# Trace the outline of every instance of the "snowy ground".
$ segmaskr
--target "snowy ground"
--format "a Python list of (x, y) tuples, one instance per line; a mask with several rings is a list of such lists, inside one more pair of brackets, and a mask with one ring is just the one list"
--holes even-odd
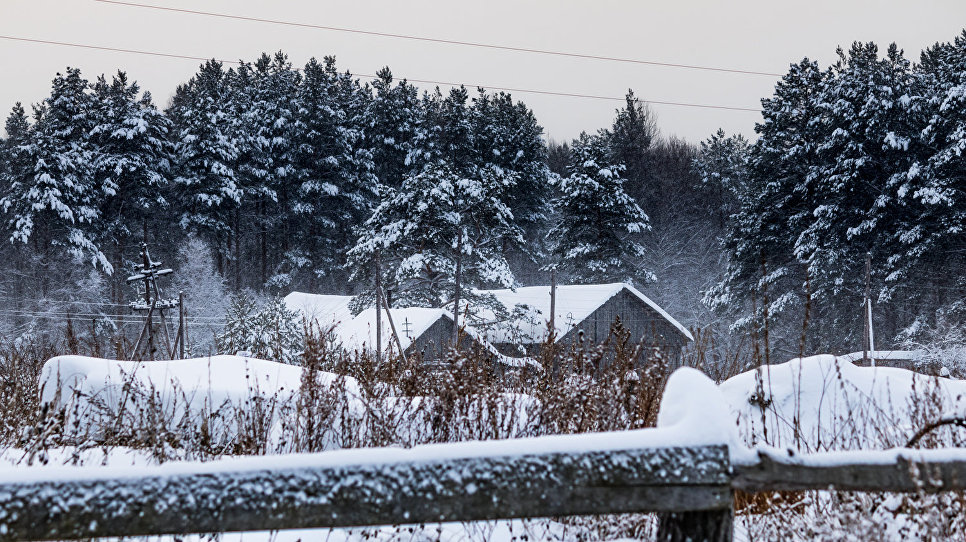
[(876, 368), (855, 366), (847, 357), (814, 356), (743, 373), (723, 382), (720, 387), (730, 406), (739, 434), (748, 445), (763, 444), (779, 447), (790, 447), (806, 452), (832, 450), (881, 448), (903, 446), (924, 421), (949, 416), (966, 414), (966, 381), (925, 376), (904, 369), (881, 367)]
[[(734, 461), (750, 458), (749, 445), (793, 447), (805, 452), (852, 449), (881, 449), (904, 444), (923, 420), (966, 413), (966, 381), (921, 376), (903, 369), (857, 367), (846, 358), (815, 356), (742, 373), (717, 386), (694, 369), (680, 369), (669, 380), (661, 405), (657, 429), (615, 434), (594, 434), (575, 442), (587, 447), (627, 446), (628, 438), (641, 446), (730, 444)], [(43, 370), (44, 401), (65, 401), (50, 390), (59, 388), (79, 390), (72, 400), (90, 402), (93, 397), (121, 400), (124, 383), (133, 380), (153, 386), (162, 397), (182, 395), (188, 407), (203, 410), (222, 403), (242, 403), (256, 390), (261, 394), (291, 393), (298, 388), (302, 372), (297, 368), (266, 361), (223, 356), (194, 360), (140, 364), (70, 356), (51, 359)], [(600, 535), (578, 521), (572, 523), (544, 520), (396, 527), (231, 534), (221, 536), (223, 540), (467, 540), (564, 540), (578, 538), (596, 539)], [(39, 477), (70, 477), (64, 465), (86, 465), (77, 474), (95, 465), (128, 472), (150, 469), (154, 461), (147, 452), (114, 447), (110, 449), (50, 449), (48, 466), (24, 467), (24, 450), (9, 449), (0, 454), (0, 461), (16, 466), (0, 469), (0, 479), (20, 478), (35, 468)], [(560, 441), (552, 437), (524, 442), (515, 441), (472, 443), (464, 449), (474, 454), (520, 452)], [(400, 461), (433, 453), (440, 448), (431, 446), (402, 452), (398, 449), (390, 455)], [(360, 461), (374, 453), (373, 460), (388, 460), (381, 452), (347, 451), (332, 453), (347, 460)], [(334, 384), (337, 376), (324, 374), (321, 381)], [(358, 392), (357, 383), (349, 381), (348, 389)], [(167, 468), (194, 468), (167, 463)]]

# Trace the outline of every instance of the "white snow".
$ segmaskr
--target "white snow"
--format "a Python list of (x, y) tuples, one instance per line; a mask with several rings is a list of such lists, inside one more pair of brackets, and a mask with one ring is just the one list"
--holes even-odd
[[(825, 452), (789, 455), (788, 450), (769, 447), (757, 447), (754, 455), (763, 455), (785, 463), (807, 466), (824, 467), (842, 465), (853, 465), (858, 463), (870, 465), (893, 465), (901, 460), (917, 463), (966, 461), (966, 449), (962, 448), (919, 449), (899, 448), (893, 448), (885, 450), (857, 450)], [(744, 464), (751, 464), (748, 460), (744, 458)]]
[[(471, 458), (573, 453), (736, 443), (724, 397), (711, 380), (697, 370), (685, 368), (675, 372), (669, 379), (658, 422), (658, 428), (611, 432), (424, 445), (403, 449), (396, 447), (340, 450), (309, 454), (233, 457), (207, 462), (171, 462), (156, 466), (49, 466), (41, 468), (0, 467), (0, 483), (53, 480), (82, 480), (102, 478), (159, 477), (185, 474), (251, 472), (278, 468), (325, 467), (439, 461)], [(94, 382), (121, 375), (119, 368), (135, 362), (114, 362), (76, 356), (52, 358), (44, 367), (44, 374), (49, 376), (56, 366), (69, 371), (70, 378), (97, 393)], [(214, 371), (218, 376), (210, 382), (218, 381), (223, 377), (236, 385), (242, 382), (231, 374), (240, 372), (238, 362), (257, 361), (263, 376), (275, 377), (277, 382), (285, 381), (284, 369), (290, 367), (259, 360), (242, 360), (232, 356), (217, 356)], [(183, 360), (176, 362), (143, 362), (137, 369), (157, 364), (158, 368), (148, 373), (167, 378), (182, 376), (186, 383), (208, 374), (203, 368), (188, 369), (190, 363), (201, 360)], [(221, 382), (221, 388), (227, 390), (231, 385)]]
[[(39, 380), (43, 402), (64, 408), (76, 417), (76, 429), (83, 435), (89, 427), (98, 428), (126, 411), (117, 420), (136, 415), (137, 408), (155, 408), (159, 416), (170, 417), (173, 425), (203, 417), (209, 421), (209, 428), (214, 439), (230, 439), (238, 432), (234, 413), (250, 410), (255, 402), (268, 400), (279, 408), (272, 410), (272, 419), (264, 420), (274, 440), (282, 420), (281, 406), (292, 404), (300, 387), (302, 375), (300, 367), (264, 360), (227, 355), (168, 361), (121, 361), (69, 355), (52, 358), (44, 364)], [(356, 379), (319, 371), (317, 381), (322, 386), (344, 391), (354, 413), (360, 392)]]
[[(905, 369), (885, 367), (858, 367), (851, 362), (854, 355), (845, 356), (819, 355), (755, 369), (725, 380), (720, 386), (730, 405), (732, 423), (737, 422), (739, 432), (748, 444), (766, 444), (797, 449), (803, 452), (830, 450), (883, 448), (903, 445), (921, 424), (923, 416), (937, 417), (966, 414), (966, 382), (925, 376)], [(877, 352), (881, 359), (890, 356), (888, 352)]]
[(298, 389), (301, 376), (301, 368), (276, 362), (225, 355), (203, 358), (166, 361), (120, 361), (78, 356), (58, 356), (45, 363), (41, 373), (42, 401), (47, 402), (55, 401), (59, 383), (61, 389), (79, 391), (86, 396), (99, 396), (110, 402), (120, 399), (124, 385), (132, 380), (146, 387), (170, 394), (182, 390), (193, 393), (188, 399), (198, 407), (216, 407), (226, 401), (240, 401), (249, 396), (254, 389), (265, 393), (283, 392)]
[(728, 444), (732, 457), (746, 457), (749, 452), (739, 440), (731, 413), (731, 409), (726, 397), (715, 383), (700, 371), (686, 366), (675, 371), (668, 379), (661, 401), (657, 423), (658, 430), (664, 432), (663, 438), (678, 445), (685, 446), (720, 444)]

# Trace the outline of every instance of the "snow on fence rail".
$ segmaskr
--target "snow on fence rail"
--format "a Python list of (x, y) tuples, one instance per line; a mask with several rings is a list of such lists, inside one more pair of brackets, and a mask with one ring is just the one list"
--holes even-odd
[[(880, 452), (846, 452), (796, 456), (776, 450), (761, 450), (732, 464), (727, 445), (637, 447), (662, 429), (618, 433), (418, 447), (409, 451), (392, 448), (267, 457), (143, 468), (43, 468), (40, 472), (6, 471), (0, 478), (0, 540), (41, 540), (378, 525), (643, 512), (662, 512), (660, 540), (731, 540), (733, 492), (822, 489), (904, 492), (966, 490), (966, 450), (896, 450)], [(623, 436), (628, 446), (614, 445)], [(597, 440), (600, 450), (588, 448)]]
[(357, 526), (656, 511), (731, 510), (728, 451), (725, 446), (639, 448), (633, 444), (595, 451), (587, 449), (589, 438), (578, 436), (559, 439), (531, 439), (536, 451), (511, 452), (493, 444), (516, 446), (520, 443), (471, 443), (494, 455), (482, 455), (467, 444), (428, 446), (411, 450), (381, 449), (260, 458), (143, 469), (79, 468), (41, 469), (42, 478), (9, 473), (0, 482), (0, 538), (14, 540), (43, 540), (169, 534)]
[(966, 490), (966, 449), (862, 451), (801, 455), (773, 448), (746, 449), (733, 434), (730, 413), (717, 386), (695, 370), (681, 369), (670, 378), (662, 400), (657, 429), (497, 441), (431, 445), (406, 450), (397, 448), (349, 450), (311, 454), (224, 459), (207, 463), (171, 463), (154, 467), (47, 467), (40, 469), (0, 468), (0, 540), (42, 540), (425, 523), (617, 513), (658, 512), (660, 540), (732, 540), (734, 492), (824, 489), (867, 491), (926, 492)]
[(751, 493), (781, 490), (790, 491), (833, 488), (844, 491), (924, 492), (929, 493), (966, 490), (966, 449), (936, 449), (932, 450), (898, 449), (879, 451), (861, 451), (831, 452), (801, 455), (791, 454), (787, 451), (772, 449), (758, 449), (753, 459), (734, 463), (731, 487)]

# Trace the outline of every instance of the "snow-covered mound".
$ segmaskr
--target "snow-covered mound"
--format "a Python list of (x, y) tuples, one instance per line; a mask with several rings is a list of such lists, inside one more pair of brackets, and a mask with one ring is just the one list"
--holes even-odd
[(832, 449), (878, 448), (904, 445), (910, 436), (927, 421), (966, 412), (966, 381), (931, 377), (898, 368), (856, 366), (846, 358), (829, 355), (818, 355), (749, 371), (726, 380), (720, 386), (730, 404), (733, 421), (747, 444), (767, 444), (809, 451)]
[[(109, 403), (115, 403), (134, 383), (163, 397), (179, 394), (197, 409), (214, 409), (227, 402), (240, 404), (254, 396), (288, 396), (299, 390), (302, 374), (300, 367), (269, 361), (229, 355), (220, 355), (203, 358), (159, 361), (122, 361), (79, 356), (57, 356), (45, 362), (40, 379), (43, 402), (68, 401), (70, 393), (87, 397), (99, 397)], [(323, 385), (331, 385), (339, 377), (330, 373), (320, 373), (319, 380)], [(350, 378), (346, 384), (353, 392), (357, 385)]]
[[(230, 441), (239, 430), (239, 424), (255, 417), (275, 435), (278, 425), (293, 411), (302, 381), (303, 371), (300, 367), (269, 361), (238, 356), (220, 355), (212, 357), (164, 361), (121, 361), (79, 356), (60, 356), (48, 360), (42, 369), (40, 380), (42, 402), (70, 414), (72, 422), (68, 425), (82, 437), (98, 438), (109, 426), (122, 430), (134, 428), (177, 428), (191, 432), (203, 425), (213, 438)], [(358, 383), (353, 379), (319, 371), (315, 380), (324, 392), (355, 410), (359, 393)]]
[(683, 367), (672, 373), (668, 380), (661, 400), (656, 427), (662, 430), (670, 445), (690, 446), (695, 445), (728, 444), (733, 454), (738, 453), (741, 446), (729, 410), (729, 404), (721, 390), (703, 373), (693, 368)]

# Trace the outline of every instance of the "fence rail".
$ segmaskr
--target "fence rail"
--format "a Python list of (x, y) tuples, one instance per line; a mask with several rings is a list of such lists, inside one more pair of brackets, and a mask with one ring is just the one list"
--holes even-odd
[(792, 491), (826, 489), (832, 488), (845, 491), (888, 492), (921, 492), (930, 493), (966, 490), (966, 449), (924, 450), (909, 449), (905, 450), (837, 452), (798, 456), (775, 450), (759, 450), (755, 461), (734, 464), (732, 488), (752, 493), (782, 490)]
[(731, 463), (727, 446), (682, 447), (633, 444), (645, 431), (626, 432), (626, 446), (614, 446), (617, 433), (600, 437), (600, 450), (587, 449), (598, 437), (591, 435), (528, 440), (526, 444), (477, 443), (429, 446), (410, 450), (390, 449), (347, 451), (297, 456), (281, 456), (143, 468), (52, 468), (0, 472), (0, 540), (42, 540), (401, 524), (598, 514), (660, 512), (659, 537), (663, 540), (731, 540), (733, 527), (733, 491), (829, 489), (872, 491), (941, 491), (966, 489), (966, 450), (931, 453), (914, 450), (875, 453), (859, 452), (798, 457), (775, 451), (761, 451), (752, 459)]

